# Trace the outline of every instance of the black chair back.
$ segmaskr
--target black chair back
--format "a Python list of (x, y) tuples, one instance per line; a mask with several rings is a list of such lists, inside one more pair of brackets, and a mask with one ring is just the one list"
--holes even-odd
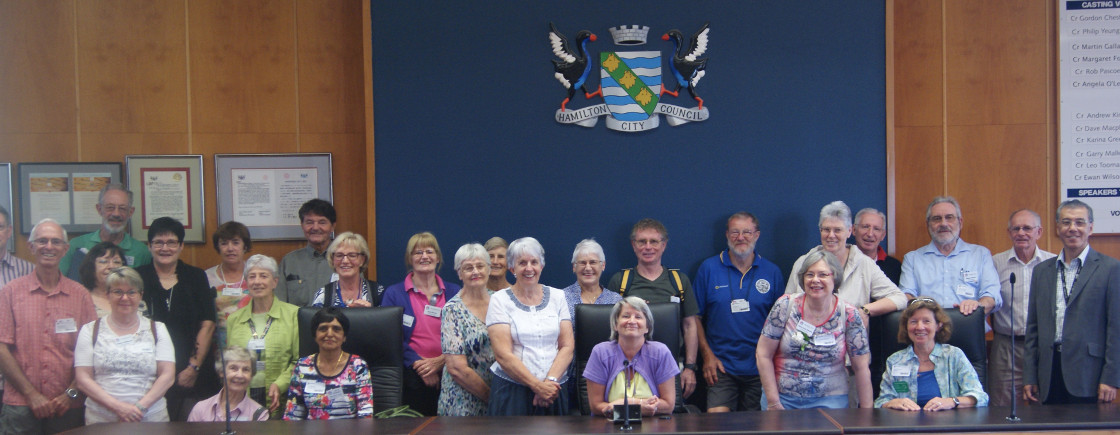
[[(586, 381), (582, 375), (594, 347), (605, 341), (609, 341), (611, 333), (610, 322), (610, 314), (614, 305), (581, 304), (576, 306), (575, 315), (575, 357), (573, 375), (577, 382), (578, 401), (582, 415), (591, 415), (586, 389)], [(678, 359), (680, 347), (680, 327), (679, 304), (670, 303), (649, 304), (654, 324), (652, 340), (665, 344), (673, 354), (674, 359)]]
[[(986, 385), (987, 351), (985, 332), (985, 317), (982, 307), (967, 316), (962, 315), (957, 308), (944, 309), (951, 319), (953, 332), (948, 343), (963, 350), (966, 356), (972, 364), (982, 385)], [(906, 345), (898, 342), (897, 336), (900, 326), (901, 310), (872, 319), (870, 336), (872, 356), (872, 378), (876, 398), (878, 394), (878, 388), (884, 372), (886, 359), (895, 352), (904, 349)]]
[[(350, 329), (343, 346), (343, 350), (360, 356), (369, 365), (373, 394), (375, 413), (400, 406), (402, 400), (403, 370), (402, 328), (403, 307), (375, 307), (373, 308), (341, 308), (350, 323)], [(314, 340), (314, 332), (311, 328), (311, 319), (320, 308), (303, 307), (299, 312), (300, 338), (300, 356), (303, 357), (317, 352), (318, 348)]]

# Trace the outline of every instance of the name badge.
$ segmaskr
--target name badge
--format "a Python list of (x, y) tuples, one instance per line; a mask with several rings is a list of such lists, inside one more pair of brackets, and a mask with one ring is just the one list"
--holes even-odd
[(72, 333), (78, 331), (75, 319), (71, 318), (65, 318), (56, 320), (55, 325), (55, 333)]
[(671, 298), (670, 296), (670, 302), (673, 303), (680, 303), (681, 301), (680, 297), (676, 296), (672, 296)]
[(835, 337), (832, 334), (827, 333), (823, 334), (819, 334), (814, 336), (813, 341), (815, 345), (820, 346), (834, 346), (837, 342)]
[(963, 298), (968, 299), (975, 299), (975, 290), (972, 286), (965, 284), (957, 284), (956, 291), (957, 295)]
[(265, 339), (251, 339), (248, 341), (247, 348), (250, 350), (265, 350)]
[(978, 281), (978, 273), (974, 271), (961, 271), (961, 277), (965, 282), (974, 283)]
[(310, 382), (305, 385), (305, 390), (304, 388), (305, 393), (310, 394), (324, 394), (326, 390), (326, 384), (319, 382)]
[(910, 392), (908, 383), (900, 381), (897, 381), (893, 383), (894, 390), (898, 393), (906, 393)]
[(909, 377), (911, 373), (911, 368), (908, 366), (893, 366), (891, 369), (891, 376), (896, 377)]
[(339, 280), (339, 274), (337, 273), (332, 273), (331, 277), (329, 282), (335, 282)]
[(239, 297), (243, 294), (241, 288), (237, 287), (225, 286), (222, 291), (222, 296), (226, 296)]
[(140, 353), (154, 353), (155, 349), (153, 348), (155, 347), (150, 344), (140, 344), (140, 345), (136, 347), (137, 352)]
[(412, 327), (414, 322), (414, 317), (410, 315), (406, 314), (404, 314), (402, 320), (403, 325), (406, 327)]
[(135, 335), (127, 335), (129, 336), (124, 336), (116, 338), (116, 344), (119, 346), (129, 345), (132, 344), (135, 339)]
[(255, 365), (256, 367), (256, 371), (262, 373), (266, 370), (266, 365), (265, 361), (261, 360), (258, 360)]
[(350, 397), (345, 393), (341, 387), (330, 390), (326, 392), (326, 396), (331, 400), (332, 405), (338, 403), (350, 403)]
[(730, 304), (732, 313), (749, 312), (750, 310), (750, 306), (747, 300), (743, 299), (733, 299)]
[(796, 330), (805, 334), (813, 334), (816, 329), (815, 326), (809, 323), (804, 320), (799, 320), (796, 326)]
[(436, 318), (440, 318), (442, 314), (442, 308), (434, 305), (426, 305), (424, 309), (424, 314), (428, 316)]

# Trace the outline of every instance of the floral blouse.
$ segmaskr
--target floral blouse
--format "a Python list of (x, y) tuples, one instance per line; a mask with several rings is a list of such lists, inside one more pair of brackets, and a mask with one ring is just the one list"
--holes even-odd
[[(977, 400), (976, 407), (988, 406), (989, 396), (985, 391), (972, 364), (961, 349), (947, 344), (938, 343), (930, 354), (930, 360), (935, 365), (934, 374), (942, 397), (951, 397), (972, 396)], [(886, 367), (881, 383), (880, 396), (874, 402), (874, 407), (881, 407), (891, 400), (897, 398), (908, 398), (917, 402), (918, 386), (919, 360), (912, 345), (891, 355), (886, 362)]]
[(812, 333), (804, 332), (797, 327), (802, 320), (802, 305), (806, 294), (802, 293), (795, 295), (784, 295), (775, 303), (763, 327), (762, 336), (780, 341), (774, 360), (779, 393), (789, 396), (808, 398), (817, 398), (845, 394), (849, 391), (845, 366), (845, 356), (853, 357), (870, 353), (869, 341), (866, 329), (855, 307), (839, 298), (831, 316), (821, 325), (808, 325)]
[(315, 361), (317, 353), (299, 360), (294, 369), (287, 396), (287, 405), (283, 416), (283, 420), (314, 420), (360, 418), (372, 418), (373, 411), (372, 388), (369, 370), (366, 362), (356, 355), (351, 354), (347, 364), (339, 374), (332, 377), (323, 376), (319, 371)]
[[(469, 311), (462, 301), (460, 293), (453, 297), (444, 307), (441, 328), (442, 354), (465, 355), (469, 367), (473, 370), (489, 385), (493, 374), (489, 369), (495, 360), (485, 323)], [(488, 404), (468, 391), (452, 379), (445, 365), (441, 383), (441, 390), (438, 405), (438, 416), (467, 416), (486, 415)]]

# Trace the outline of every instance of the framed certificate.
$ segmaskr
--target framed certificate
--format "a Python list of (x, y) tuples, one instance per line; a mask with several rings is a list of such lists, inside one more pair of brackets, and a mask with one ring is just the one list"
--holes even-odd
[(138, 240), (147, 240), (147, 231), (153, 221), (160, 217), (172, 217), (184, 224), (185, 232), (184, 243), (206, 243), (205, 210), (202, 170), (203, 164), (203, 155), (129, 155), (125, 157), (128, 186), (133, 193), (135, 210), (131, 219), (131, 235)]
[(20, 182), (21, 234), (29, 234), (36, 223), (45, 218), (51, 218), (59, 222), (70, 235), (98, 230), (102, 223), (96, 208), (101, 188), (113, 183), (121, 183), (121, 164), (116, 162), (72, 163), (18, 163)]
[(218, 214), (220, 222), (237, 221), (250, 228), (254, 240), (299, 240), (303, 238), (298, 211), (306, 201), (317, 198), (333, 202), (331, 153), (303, 153), (299, 154), (218, 154), (214, 155), (216, 176)]
[[(8, 214), (7, 225), (11, 226), (14, 225), (15, 217), (12, 201), (13, 197), (12, 192), (11, 163), (0, 163), (0, 207), (4, 207)], [(15, 244), (14, 238), (15, 232), (13, 231), (10, 235), (7, 245), (7, 251), (15, 253)]]

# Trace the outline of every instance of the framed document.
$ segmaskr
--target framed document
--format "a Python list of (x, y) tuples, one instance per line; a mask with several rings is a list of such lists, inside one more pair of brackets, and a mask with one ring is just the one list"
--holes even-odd
[[(15, 217), (12, 201), (13, 197), (12, 192), (11, 163), (0, 163), (0, 206), (7, 210), (8, 216), (6, 224), (10, 226), (14, 225)], [(7, 251), (15, 253), (15, 232), (13, 231), (10, 235), (7, 245)]]
[(147, 231), (153, 221), (157, 218), (166, 216), (175, 218), (184, 224), (185, 231), (184, 243), (206, 243), (204, 194), (202, 173), (203, 161), (202, 155), (129, 155), (125, 157), (128, 186), (133, 193), (135, 210), (131, 219), (131, 235), (138, 240), (147, 240)]
[(83, 162), (79, 163), (19, 163), (21, 219), (21, 234), (29, 234), (34, 225), (44, 218), (52, 218), (59, 222), (71, 236), (98, 230), (101, 225), (101, 218), (95, 207), (97, 203), (100, 190), (111, 183), (121, 183), (121, 164), (116, 162)]
[(300, 206), (308, 200), (317, 198), (333, 202), (331, 153), (303, 153), (299, 154), (218, 154), (214, 155), (216, 176), (218, 216), (221, 222), (237, 221), (249, 227), (254, 240), (299, 240), (303, 238), (298, 212)]

